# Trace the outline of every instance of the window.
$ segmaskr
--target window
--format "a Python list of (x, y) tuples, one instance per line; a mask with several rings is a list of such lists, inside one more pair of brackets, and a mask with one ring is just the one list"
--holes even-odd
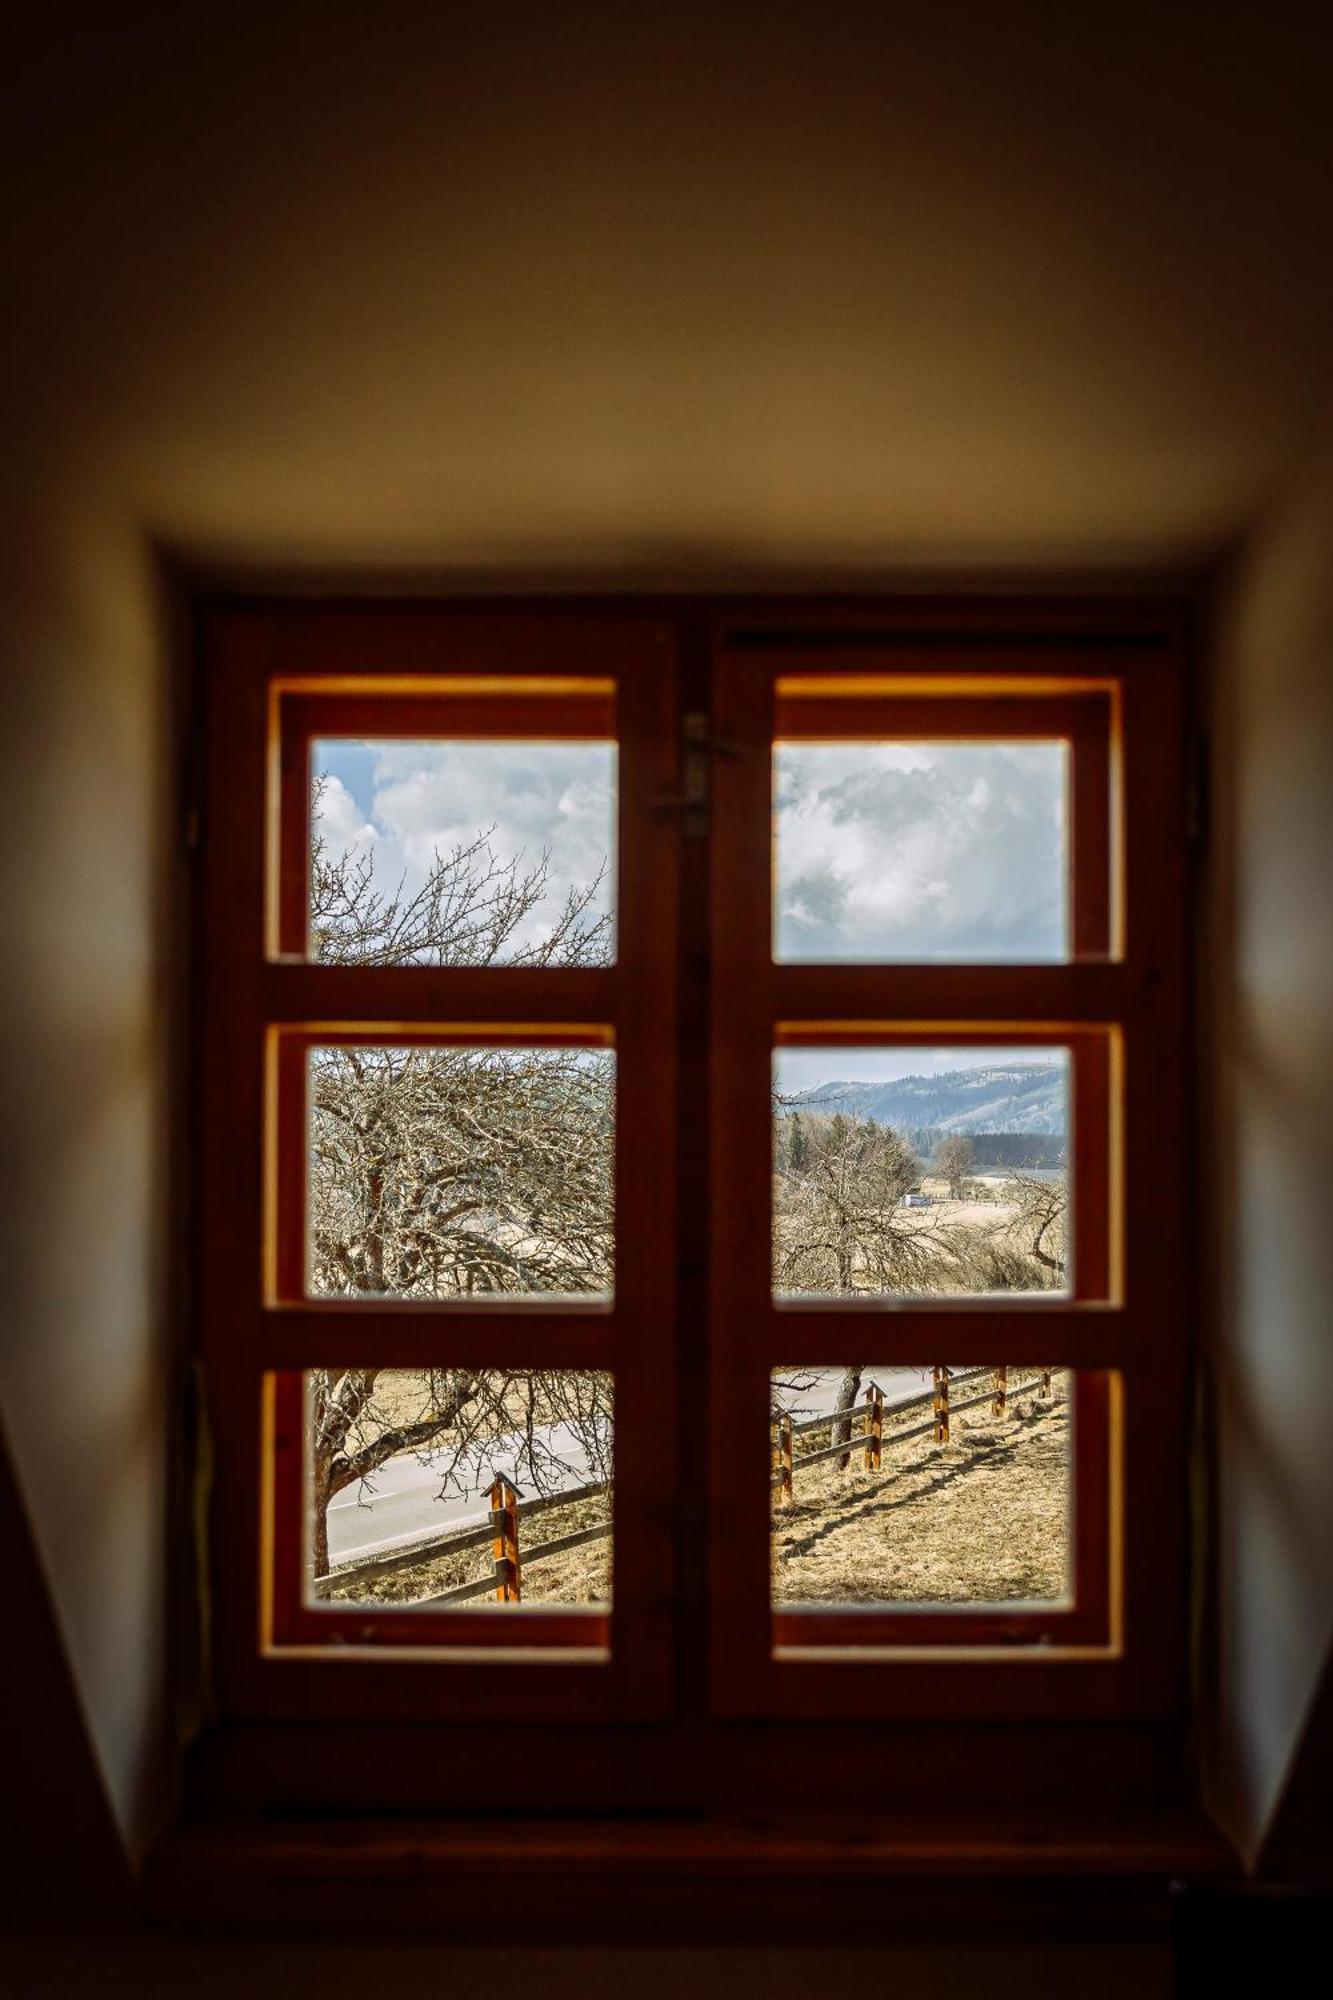
[[(199, 1330), (218, 1451), (211, 1548), (221, 1706), (236, 1723), (523, 1725), (545, 1745), (553, 1797), (584, 1806), (656, 1783), (696, 1804), (744, 1792), (738, 1720), (847, 1731), (860, 1719), (1163, 1719), (1181, 1691), (1185, 1385), (1189, 1346), (1183, 672), (1173, 612), (738, 604), (500, 606), (218, 606), (206, 619), (201, 705), (208, 757), (200, 968)], [(456, 1800), (481, 1784), (480, 1754), (400, 1780), (416, 1796)], [(617, 1728), (619, 1724), (655, 1732), (642, 1776), (619, 1763)]]
[(511, 619), (285, 612), (223, 619), (207, 681), (210, 783), (203, 978), (202, 1319), (220, 1436), (215, 1542), (220, 1648), (229, 1702), (240, 1714), (360, 1717), (390, 1701), (397, 1713), (621, 1715), (661, 1710), (670, 1675), (671, 1525), (660, 1504), (672, 1456), (674, 821), (644, 808), (676, 783), (672, 658), (661, 628), (643, 621), (600, 631)]

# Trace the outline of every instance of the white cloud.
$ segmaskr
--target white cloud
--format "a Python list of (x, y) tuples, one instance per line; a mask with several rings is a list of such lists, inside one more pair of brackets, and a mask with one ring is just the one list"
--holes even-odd
[(783, 959), (955, 960), (1053, 959), (1065, 956), (1064, 917), (1066, 752), (1061, 744), (929, 743), (789, 743), (778, 746), (774, 767), (778, 874), (775, 919), (777, 955)]
[(341, 779), (336, 774), (325, 774), (318, 801), (317, 824), (330, 850), (335, 851), (361, 847), (375, 839), (375, 830)]
[(571, 889), (581, 891), (603, 873), (598, 909), (614, 909), (616, 750), (612, 743), (384, 741), (356, 745), (316, 744), (316, 770), (325, 772), (320, 824), (330, 846), (371, 848), (377, 886), (388, 891), (404, 880), (409, 891), (424, 880), (436, 856), (485, 837), (497, 863), (527, 872), (547, 861), (547, 892), (513, 941), (517, 950), (545, 936)]

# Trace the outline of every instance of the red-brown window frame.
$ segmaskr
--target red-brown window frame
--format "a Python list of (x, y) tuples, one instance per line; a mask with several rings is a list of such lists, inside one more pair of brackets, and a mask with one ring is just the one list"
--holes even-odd
[[(1120, 1059), (1118, 1030), (1091, 1024), (937, 1022), (919, 1023), (776, 1023), (776, 1047), (1062, 1047), (1068, 1052), (1073, 1149), (1070, 1174), (1073, 1193), (1072, 1288), (1049, 1302), (1027, 1296), (894, 1301), (887, 1312), (874, 1302), (777, 1296), (774, 1309), (792, 1344), (784, 1363), (838, 1367), (848, 1363), (852, 1338), (875, 1345), (887, 1315), (895, 1328), (904, 1312), (922, 1311), (935, 1332), (941, 1313), (956, 1311), (961, 1349), (945, 1359), (965, 1368), (975, 1360), (967, 1346), (981, 1313), (1047, 1312), (1055, 1302), (1073, 1307), (1111, 1304), (1117, 1293), (1122, 1257), (1111, 1196), (1120, 1152), (1117, 1110)], [(1072, 1375), (1072, 1601), (1027, 1607), (956, 1609), (775, 1609), (770, 1625), (775, 1659), (806, 1658), (815, 1648), (874, 1648), (909, 1659), (929, 1647), (1004, 1647), (1007, 1659), (1022, 1645), (1079, 1658), (1102, 1658), (1118, 1647), (1119, 1608), (1113, 1559), (1121, 1529), (1121, 1417), (1118, 1381), (1110, 1373), (1085, 1367)], [(739, 1482), (728, 1503), (738, 1545), (754, 1530), (753, 1485), (741, 1496)], [(1063, 1366), (1063, 1358), (1048, 1351), (1018, 1356), (1020, 1363)], [(733, 1589), (740, 1546), (732, 1547)], [(913, 1357), (927, 1363), (942, 1358), (933, 1352)]]
[[(345, 1610), (307, 1605), (299, 1525), (304, 1517), (307, 1404), (299, 1371), (275, 1373), (267, 1385), (266, 1412), (272, 1491), (260, 1545), (270, 1552), (272, 1568), (263, 1592), (262, 1645), (277, 1651), (301, 1645), (425, 1648), (440, 1652), (561, 1646), (563, 1662), (579, 1650), (611, 1657), (611, 1617), (584, 1611), (564, 1616), (538, 1606), (480, 1621), (476, 1612), (418, 1611), (395, 1613), (368, 1606)], [(263, 1238), (273, 1265), (264, 1285), (267, 1305), (307, 1311), (314, 1330), (330, 1310), (348, 1315), (356, 1327), (376, 1306), (308, 1296), (306, 1281), (307, 1210), (308, 1058), (312, 1049), (331, 1047), (579, 1047), (615, 1050), (611, 1030), (580, 1024), (373, 1024), (271, 1028), (268, 1038), (268, 1115), (272, 1129)], [(416, 1324), (410, 1342), (391, 1328), (383, 1337), (395, 1354), (408, 1345), (416, 1356), (439, 1359), (442, 1350), (459, 1366), (458, 1321), (492, 1320), (498, 1310), (521, 1321), (542, 1320), (547, 1343), (562, 1352), (576, 1339), (590, 1356), (581, 1365), (613, 1369), (616, 1342), (608, 1327), (614, 1300), (508, 1296), (485, 1308), (469, 1309), (451, 1301), (408, 1303)], [(639, 1545), (645, 1500), (639, 1457), (630, 1454), (616, 1483), (625, 1567), (635, 1575), (652, 1556)], [(385, 1300), (381, 1309), (392, 1321), (405, 1310), (402, 1303)], [(487, 1356), (494, 1362), (497, 1339), (510, 1339), (508, 1324), (502, 1335), (492, 1331)], [(526, 1325), (520, 1339), (537, 1344)]]
[[(1174, 1768), (1185, 1701), (1185, 1410), (1192, 1341), (1188, 1200), (1187, 607), (1146, 600), (620, 598), (428, 603), (219, 599), (200, 605), (199, 701), (204, 816), (197, 955), (196, 1317), (216, 1453), (210, 1591), (220, 1732), (204, 1736), (194, 1755), (196, 1795), (241, 1808), (556, 1810), (752, 1805), (758, 1797), (850, 1808), (866, 1800), (867, 1760), (899, 1794), (934, 1798), (942, 1735), (915, 1729), (921, 1716), (956, 1722), (955, 1784), (1009, 1783), (1033, 1755), (1056, 1755), (1075, 1790), (1093, 1777), (1144, 1785)], [(368, 1020), (364, 970), (265, 957), (265, 889), (281, 867), (282, 835), (257, 841), (277, 738), (269, 709), (272, 678), (391, 682), (430, 673), (616, 678), (622, 746), (627, 724), (655, 746), (631, 843), (621, 805), (621, 918), (631, 905), (623, 865), (637, 847), (658, 945), (675, 936), (678, 858), (686, 891), (678, 987), (658, 952), (626, 1022), (681, 1055), (685, 1082), (675, 1187), (683, 1220), (678, 1320), (666, 1300), (640, 1353), (650, 1373), (674, 1339), (692, 1416), (687, 1435), (676, 1425), (670, 1364), (638, 1412), (651, 1443), (659, 1596), (645, 1611), (637, 1674), (569, 1666), (530, 1675), (454, 1661), (337, 1658), (266, 1660), (258, 1649), (262, 1383), (308, 1365), (361, 1364), (366, 1308), (260, 1303), (262, 1061), (253, 1053), (267, 1026)], [(702, 1486), (736, 1408), (724, 1381), (703, 1415), (704, 1371), (735, 1368), (716, 1314), (726, 1305), (725, 1258), (745, 1220), (716, 1134), (730, 1085), (716, 1042), (757, 1022), (766, 1091), (772, 1021), (971, 1021), (1116, 1022), (1125, 1033), (1124, 1289), (1120, 1303), (1047, 1311), (1030, 1351), (1036, 1359), (1115, 1371), (1131, 1444), (1125, 1489), (1124, 1654), (1077, 1664), (897, 1661), (885, 1666), (773, 1662), (765, 1590), (762, 1658), (751, 1683), (729, 1595), (703, 1593), (697, 1552), (723, 1544), (725, 1477)], [(676, 707), (711, 713), (714, 836), (734, 817), (736, 780), (753, 781), (747, 748), (735, 769), (736, 711), (728, 664), (789, 673), (881, 672), (1110, 680), (1121, 690), (1115, 755), (1130, 816), (1119, 838), (1129, 890), (1123, 938), (1073, 966), (987, 967), (991, 1002), (978, 1008), (975, 967), (925, 966), (884, 968), (780, 966), (781, 1001), (767, 1010), (739, 988), (725, 896), (702, 918), (705, 847), (676, 837), (702, 821), (698, 783), (678, 784)], [(450, 972), (372, 973), (395, 1020), (529, 1021), (542, 1015), (529, 974), (510, 968)], [(930, 1347), (982, 1362), (1021, 1361), (1022, 1307), (989, 1320), (950, 1306), (931, 1309)], [(732, 849), (731, 886), (762, 912), (761, 993), (768, 993), (768, 817)], [(561, 971), (552, 1011), (567, 1023), (610, 1020), (610, 982), (602, 968)], [(533, 1302), (524, 1361), (599, 1365), (594, 1341), (569, 1351)], [(414, 1306), (394, 1310), (394, 1360), (426, 1366), (438, 1350)], [(531, 1758), (500, 1761), (474, 1719), (524, 1720)], [(1149, 1386), (1161, 1462), (1136, 1464), (1132, 1426), (1138, 1384)], [(461, 1362), (494, 1359), (496, 1317), (452, 1327)], [(673, 1179), (658, 1173), (646, 1227), (672, 1239)], [(1133, 1169), (1150, 1123), (1160, 1133), (1159, 1160), (1146, 1175)], [(709, 1147), (695, 1111), (713, 1077)], [(724, 1718), (742, 1712), (763, 1726), (734, 1731)], [(768, 1462), (761, 1446), (754, 1467), (766, 1501)], [(618, 1434), (629, 1426), (616, 1367)], [(632, 1756), (611, 1721), (632, 1724)], [(767, 1444), (767, 1384), (757, 1423)], [(769, 743), (759, 778), (767, 806)]]
[[(532, 1717), (590, 1721), (661, 1712), (669, 1697), (672, 1534), (659, 1495), (672, 1467), (674, 1227), (668, 1162), (673, 1158), (676, 821), (655, 804), (677, 787), (674, 640), (660, 621), (547, 621), (524, 613), (275, 607), (223, 611), (208, 621), (203, 669), (208, 823), (202, 878), (199, 1025), (203, 1061), (198, 1215), (200, 1343), (221, 1443), (212, 1516), (218, 1670), (224, 1711), (234, 1717), (328, 1720)], [(503, 1300), (492, 1306), (309, 1299), (304, 1292), (304, 1052), (314, 1044), (367, 1039), (393, 1043), (540, 1040), (607, 1044), (616, 1050), (615, 1294), (609, 1301)], [(609, 1618), (593, 1612), (345, 1614), (302, 1606), (302, 1370), (330, 1366), (497, 1365), (603, 1369), (613, 1374), (617, 1435), (652, 1436), (653, 1455), (616, 1451), (613, 1601)], [(612, 965), (563, 968), (322, 965), (306, 960), (311, 740), (325, 736), (613, 737), (618, 746), (617, 953)]]
[[(1189, 1211), (1178, 1168), (1185, 1152), (1183, 1064), (1185, 930), (1181, 688), (1178, 676), (1133, 648), (971, 643), (939, 633), (877, 642), (873, 632), (803, 633), (721, 635), (715, 650), (715, 728), (728, 753), (717, 770), (712, 861), (713, 1184), (719, 1195), (718, 1235), (731, 1251), (713, 1264), (714, 1503), (728, 1535), (714, 1546), (713, 1698), (721, 1714), (779, 1717), (1101, 1715), (1150, 1710), (1169, 1681), (1178, 1607), (1162, 1601), (1181, 1544), (1171, 1474), (1178, 1468), (1186, 1343), (1181, 1337)], [(792, 1302), (773, 1298), (771, 1255), (771, 1051), (782, 1042), (1067, 1043), (1073, 1058), (1076, 1281), (1069, 1298)], [(769, 1377), (779, 1366), (846, 1366), (854, 1351), (879, 1365), (1030, 1364), (1083, 1370), (1075, 1377), (1074, 1600), (1071, 1610), (770, 1610)], [(1070, 744), (1069, 961), (1028, 965), (775, 961), (772, 932), (772, 767), (778, 740), (1065, 740)], [(1155, 1234), (1142, 1214), (1157, 1200)]]
[(883, 736), (888, 702), (894, 741), (955, 741), (1066, 742), (1070, 753), (1070, 793), (1066, 848), (1070, 956), (1080, 960), (1119, 957), (1123, 946), (1123, 862), (1118, 835), (1123, 808), (1119, 793), (1121, 722), (1120, 686), (1115, 680), (1090, 673), (1080, 680), (1035, 669), (1026, 678), (1011, 671), (954, 675), (848, 673), (844, 667), (823, 673), (780, 671), (774, 688), (773, 741), (875, 741)]

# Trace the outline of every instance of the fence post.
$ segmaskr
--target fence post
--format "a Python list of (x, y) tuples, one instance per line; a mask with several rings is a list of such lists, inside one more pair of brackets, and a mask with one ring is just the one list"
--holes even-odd
[(873, 1382), (867, 1388), (868, 1422), (864, 1466), (866, 1471), (880, 1471), (882, 1459), (883, 1397), (882, 1390)]
[(788, 1412), (780, 1418), (779, 1437), (781, 1496), (784, 1505), (790, 1506), (794, 1503), (793, 1486), (793, 1420)]
[(949, 1387), (949, 1368), (938, 1364), (933, 1369), (933, 1393), (934, 1441), (937, 1445), (948, 1444), (950, 1436)]
[(1042, 1398), (1047, 1399), (1051, 1398), (1051, 1370), (1047, 1368), (1041, 1371), (1040, 1394)]
[(1007, 1366), (1000, 1366), (994, 1370), (994, 1386), (993, 1415), (998, 1419), (1004, 1419), (1007, 1409)]
[(505, 1479), (497, 1477), (490, 1488), (491, 1517), (496, 1601), (502, 1602), (521, 1602), (521, 1571), (519, 1554), (517, 1494)]

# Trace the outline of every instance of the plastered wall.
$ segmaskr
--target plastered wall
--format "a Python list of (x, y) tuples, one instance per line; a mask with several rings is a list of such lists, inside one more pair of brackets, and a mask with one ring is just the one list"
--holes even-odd
[(1232, 568), (1220, 604), (1217, 634), (1212, 861), (1214, 929), (1208, 973), (1217, 1029), (1213, 1065), (1215, 1203), (1203, 1250), (1213, 1284), (1216, 1323), (1218, 1710), (1213, 1747), (1214, 1793), (1244, 1849), (1254, 1853), (1280, 1794), (1289, 1761), (1333, 1636), (1333, 1456), (1326, 1414), (1333, 1405), (1333, 1230), (1330, 1226), (1330, 1164), (1333, 1159), (1333, 453), (1324, 452), (1283, 492)]
[[(145, 1838), (165, 1807), (165, 1476), (169, 1443), (168, 1088), (178, 943), (169, 906), (171, 855), (167, 832), (175, 755), (168, 733), (165, 641), (149, 554), (132, 532), (116, 531), (72, 490), (36, 506), (27, 486), (28, 511), (11, 515), (0, 599), (6, 669), (0, 682), (0, 778), (8, 829), (0, 848), (0, 906), (7, 912), (3, 988), (4, 1263), (7, 1295), (0, 1355), (0, 1394), (9, 1449), (106, 1786), (125, 1829)], [(36, 1709), (21, 1719), (28, 1730), (65, 1729), (68, 1719)]]

